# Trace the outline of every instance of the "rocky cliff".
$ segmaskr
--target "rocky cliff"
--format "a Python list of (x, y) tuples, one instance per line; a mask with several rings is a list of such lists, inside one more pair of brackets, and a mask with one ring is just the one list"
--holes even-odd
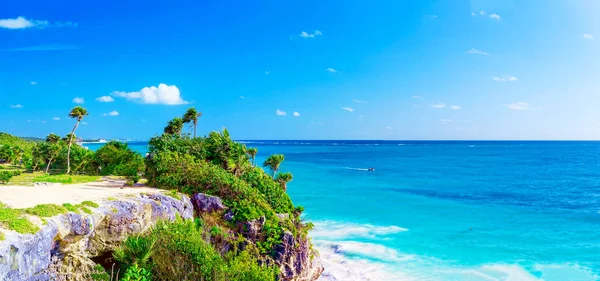
[[(47, 219), (45, 223), (39, 222), (41, 230), (33, 235), (23, 235), (12, 232), (6, 234), (6, 239), (0, 242), (0, 280), (89, 280), (94, 267), (105, 256), (109, 256), (116, 247), (129, 236), (147, 231), (159, 220), (174, 220), (177, 216), (187, 219), (193, 218), (195, 213), (212, 211), (224, 208), (218, 198), (201, 194), (194, 196), (192, 200), (184, 195), (179, 199), (160, 194), (140, 194), (129, 198), (103, 202), (89, 214), (70, 213)], [(288, 281), (305, 281), (316, 280), (323, 270), (317, 253), (311, 249), (307, 238), (295, 237), (287, 231), (282, 238), (282, 244), (276, 247), (275, 264), (281, 268), (280, 279)]]

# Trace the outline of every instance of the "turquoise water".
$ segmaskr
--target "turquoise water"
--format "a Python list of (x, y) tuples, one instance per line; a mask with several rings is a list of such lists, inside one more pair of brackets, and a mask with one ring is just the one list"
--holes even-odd
[[(284, 153), (286, 158), (281, 170), (293, 172), (295, 179), (287, 186), (294, 203), (305, 206), (307, 218), (317, 225), (311, 235), (327, 268), (321, 280), (562, 280), (597, 280), (600, 273), (600, 142), (395, 142), (341, 141), (262, 141), (245, 143), (259, 149), (259, 160), (272, 153)], [(139, 152), (145, 152), (145, 143), (132, 143)], [(374, 172), (365, 171), (369, 167), (376, 167)]]

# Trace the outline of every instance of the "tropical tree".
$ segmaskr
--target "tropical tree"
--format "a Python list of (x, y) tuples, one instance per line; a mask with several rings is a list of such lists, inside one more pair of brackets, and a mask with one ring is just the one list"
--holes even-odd
[(71, 132), (69, 136), (67, 155), (67, 174), (70, 173), (70, 157), (71, 147), (74, 141), (73, 136), (74, 138), (74, 133), (77, 128), (79, 124), (83, 119), (83, 118), (89, 114), (87, 110), (84, 108), (80, 106), (75, 106), (70, 112), (68, 116), (71, 118), (76, 119), (76, 123)]
[(250, 157), (252, 161), (252, 165), (255, 165), (255, 158), (257, 154), (258, 150), (257, 148), (250, 148), (246, 150), (248, 151), (247, 152)]
[(276, 175), (275, 181), (277, 181), (281, 186), (284, 191), (288, 190), (287, 189), (287, 183), (291, 181), (293, 178), (292, 174), (290, 172), (286, 172), (284, 173), (280, 173)]
[(277, 173), (281, 164), (284, 160), (284, 155), (280, 154), (275, 154), (270, 156), (264, 161), (263, 166), (264, 167), (268, 167), (272, 172), (273, 177), (275, 180), (275, 176)]
[(49, 134), (46, 138), (46, 142), (55, 143), (56, 143), (62, 138), (56, 134), (53, 133)]
[(239, 177), (239, 176), (243, 175), (246, 170), (250, 168), (250, 164), (248, 161), (248, 156), (244, 154), (239, 154), (232, 159), (228, 159), (227, 165), (227, 169), (234, 174), (234, 175)]
[(167, 134), (176, 135), (180, 135), (182, 131), (183, 127), (183, 119), (179, 117), (176, 117), (168, 122), (167, 126), (164, 129), (164, 133)]
[(198, 112), (195, 108), (196, 107), (192, 107), (188, 108), (183, 117), (183, 123), (186, 124), (191, 123), (191, 124), (194, 128), (194, 139), (196, 136), (196, 132), (198, 120), (199, 119), (197, 118), (202, 116), (202, 112)]

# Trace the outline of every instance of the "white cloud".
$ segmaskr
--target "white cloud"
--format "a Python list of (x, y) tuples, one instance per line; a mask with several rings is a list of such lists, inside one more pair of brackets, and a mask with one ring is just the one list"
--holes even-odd
[(110, 96), (102, 96), (95, 99), (98, 101), (101, 102), (114, 102), (114, 99)]
[(102, 114), (102, 116), (118, 116), (119, 114), (119, 112), (117, 111), (110, 111), (112, 112)]
[(300, 113), (298, 112), (293, 112), (293, 116), (295, 117), (299, 117), (300, 115)]
[(341, 109), (349, 112), (353, 112), (355, 110), (353, 108), (347, 107), (342, 107)]
[(500, 16), (494, 13), (489, 16), (491, 19), (497, 20), (500, 20), (501, 18)]
[(365, 118), (364, 117), (363, 115), (360, 115), (356, 118), (361, 119)]
[(24, 107), (20, 104), (13, 104), (15, 105), (11, 104), (10, 107), (13, 108), (22, 108)]
[(84, 121), (82, 121), (81, 124), (83, 125), (87, 125), (88, 123)]
[(482, 10), (482, 11), (479, 12), (479, 14), (484, 16), (488, 14), (486, 12)]
[(61, 119), (58, 117), (53, 117), (53, 120), (57, 121)]
[(446, 106), (446, 104), (442, 103), (438, 103), (440, 104), (432, 104), (431, 107), (434, 108), (438, 109), (445, 108)]
[(591, 34), (583, 34), (583, 38), (586, 39), (590, 40), (594, 40), (594, 36)]
[(27, 119), (27, 122), (31, 122), (31, 119)]
[(454, 121), (451, 119), (440, 119), (440, 122), (444, 123), (448, 123)]
[(68, 22), (58, 22), (50, 23), (49, 21), (41, 20), (34, 20), (26, 19), (25, 17), (19, 16), (19, 17), (12, 19), (11, 18), (7, 19), (0, 19), (0, 28), (11, 29), (20, 29), (33, 28), (60, 27), (76, 27), (78, 23)]
[(424, 98), (421, 96), (415, 95), (411, 97), (414, 99), (420, 99)]
[(353, 102), (358, 103), (364, 103), (365, 101), (360, 100), (356, 99), (353, 99)]
[(83, 104), (84, 103), (84, 99), (80, 97), (77, 97), (73, 99), (73, 103), (79, 104)]
[(0, 28), (13, 29), (22, 29), (34, 27), (36, 26), (41, 27), (47, 26), (49, 23), (46, 21), (29, 20), (21, 16), (18, 17), (13, 19), (0, 19)]
[(438, 19), (437, 15), (427, 15), (428, 18), (433, 19), (433, 20)]
[(394, 130), (395, 128), (391, 126), (386, 126), (386, 129), (389, 130)]
[(286, 112), (278, 109), (276, 111), (276, 115), (281, 116), (286, 116), (287, 114)]
[(332, 73), (336, 73), (338, 71), (332, 68), (328, 68), (325, 70)]
[(465, 52), (468, 54), (473, 54), (480, 55), (489, 56), (490, 54), (484, 51), (478, 50), (474, 48), (472, 48), (472, 49)]
[(306, 39), (309, 38), (315, 38), (317, 36), (322, 36), (322, 32), (318, 30), (316, 30), (312, 33), (309, 33), (305, 31), (303, 31), (298, 35), (301, 37)]
[(492, 79), (495, 81), (500, 82), (504, 82), (508, 81), (513, 82), (519, 80), (516, 77), (512, 76), (500, 76), (502, 77), (497, 76), (493, 76)]
[(41, 121), (41, 123), (46, 124), (48, 122), (44, 120), (45, 121)]
[(37, 82), (33, 81), (32, 81), (28, 84), (33, 85), (37, 85)]
[(135, 92), (124, 92), (116, 91), (111, 94), (113, 96), (127, 98), (125, 99), (129, 100), (137, 101), (143, 104), (153, 104), (176, 105), (186, 104), (190, 103), (182, 99), (180, 95), (180, 91), (175, 85), (171, 86), (162, 83), (157, 87), (153, 86), (144, 88), (139, 91)]
[(456, 110), (460, 110), (461, 108), (461, 106), (455, 105), (451, 105), (451, 109)]
[(268, 75), (270, 74), (270, 71), (265, 71), (265, 74)]
[(476, 15), (474, 11), (473, 13), (472, 11), (471, 16), (475, 17)]
[(504, 105), (508, 108), (512, 110), (531, 110), (532, 108), (528, 103), (524, 102), (515, 102), (515, 103)]
[(241, 99), (245, 99), (247, 97), (243, 96), (238, 97)]

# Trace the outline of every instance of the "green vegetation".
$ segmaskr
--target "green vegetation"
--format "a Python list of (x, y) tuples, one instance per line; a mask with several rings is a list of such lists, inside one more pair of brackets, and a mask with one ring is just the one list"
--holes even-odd
[(0, 231), (0, 241), (6, 240), (5, 239), (5, 234), (4, 233)]
[(110, 141), (95, 152), (95, 163), (101, 168), (100, 173), (103, 175), (113, 175), (135, 177), (144, 170), (144, 160), (142, 156), (129, 148), (127, 144), (125, 143), (114, 141)]
[(37, 232), (39, 228), (29, 221), (25, 216), (25, 211), (17, 209), (11, 209), (0, 202), (0, 227), (7, 228), (23, 234), (33, 234)]
[(70, 158), (71, 148), (72, 145), (75, 141), (75, 135), (74, 133), (77, 128), (79, 124), (83, 119), (83, 118), (89, 114), (86, 109), (80, 106), (77, 106), (72, 109), (68, 115), (71, 118), (76, 119), (76, 123), (71, 132), (68, 136), (67, 143), (68, 143), (67, 158), (67, 169), (66, 173), (69, 174), (71, 170)]
[(287, 172), (283, 173), (279, 173), (275, 178), (275, 182), (276, 180), (281, 186), (284, 191), (288, 190), (287, 189), (287, 183), (291, 181), (293, 179), (293, 175), (291, 173)]
[(90, 201), (85, 201), (80, 204), (73, 205), (69, 203), (67, 203), (63, 204), (63, 207), (70, 212), (73, 212), (78, 213), (83, 212), (87, 214), (92, 214), (92, 211), (88, 208), (86, 206), (94, 207), (95, 209), (99, 205), (95, 203)]
[(231, 251), (224, 255), (220, 254), (210, 242), (214, 237), (205, 227), (201, 221), (184, 221), (179, 219), (174, 222), (160, 222), (146, 235), (129, 237), (118, 250), (114, 251), (114, 257), (125, 271), (147, 279), (133, 279), (138, 280), (224, 280), (257, 281), (276, 280), (277, 270), (273, 267), (258, 264), (257, 255), (256, 249), (249, 244), (242, 250), (238, 240), (233, 239), (229, 241), (233, 245)]
[(98, 208), (99, 206), (100, 205), (92, 201), (83, 201), (81, 204), (81, 205), (94, 208)]
[(12, 171), (0, 171), (0, 183), (6, 184), (7, 183), (10, 181), (14, 174)]
[(275, 154), (270, 156), (264, 161), (263, 166), (269, 168), (272, 173), (274, 179), (279, 169), (281, 164), (284, 160), (284, 155), (280, 154)]
[(101, 265), (96, 265), (93, 270), (93, 271), (90, 275), (90, 279), (96, 281), (112, 281), (111, 278), (111, 277)]
[(60, 175), (43, 175), (37, 176), (33, 178), (32, 182), (48, 182), (55, 183), (72, 184), (81, 183), (94, 182), (99, 180), (101, 178), (98, 176), (76, 175), (66, 175), (62, 174)]
[(60, 214), (64, 214), (67, 213), (67, 208), (53, 204), (41, 204), (34, 207), (25, 209), (23, 211), (28, 214), (40, 217), (52, 217)]
[(166, 127), (164, 129), (164, 134), (177, 135), (181, 135), (181, 134), (183, 127), (183, 119), (179, 117), (176, 117), (168, 122)]
[(202, 116), (202, 112), (198, 112), (194, 107), (191, 107), (187, 109), (187, 110), (184, 114), (182, 120), (184, 124), (185, 124), (191, 123), (193, 127), (193, 137), (196, 138), (196, 133), (198, 121), (198, 118)]

